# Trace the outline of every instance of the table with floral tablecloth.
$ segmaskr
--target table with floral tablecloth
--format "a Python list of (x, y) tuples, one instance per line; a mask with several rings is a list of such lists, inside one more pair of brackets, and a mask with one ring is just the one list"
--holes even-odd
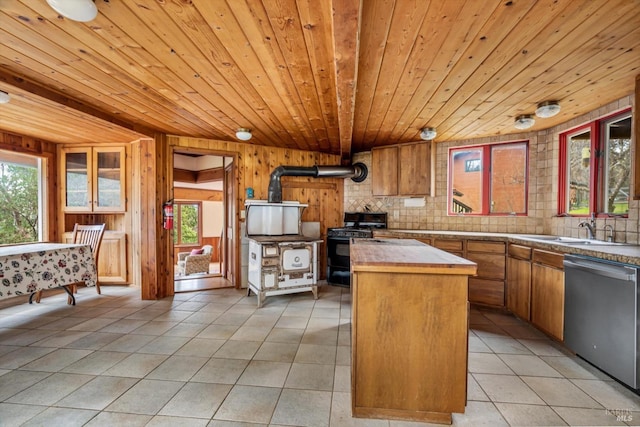
[(95, 286), (97, 281), (97, 273), (96, 264), (90, 246), (79, 244), (49, 243), (33, 243), (20, 245), (0, 246), (0, 298), (32, 294), (39, 290), (62, 287), (69, 293), (68, 285), (84, 282), (88, 286)]

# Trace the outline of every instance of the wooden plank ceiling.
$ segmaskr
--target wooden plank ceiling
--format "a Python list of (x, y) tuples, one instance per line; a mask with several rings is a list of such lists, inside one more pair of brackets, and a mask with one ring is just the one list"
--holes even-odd
[(419, 140), (420, 127), (433, 126), (439, 131), (436, 141), (457, 140), (518, 132), (513, 126), (515, 115), (533, 113), (538, 102), (555, 98), (563, 108), (557, 117), (537, 120), (533, 130), (545, 129), (632, 93), (636, 74), (640, 74), (640, 0), (233, 0), (95, 0), (100, 14), (90, 23), (74, 22), (57, 15), (44, 0), (0, 0), (0, 89), (12, 95), (11, 103), (0, 105), (0, 130), (66, 143), (130, 141), (155, 132), (234, 141), (236, 128), (247, 127), (254, 133), (250, 143), (335, 153), (348, 160), (352, 153), (384, 145)]

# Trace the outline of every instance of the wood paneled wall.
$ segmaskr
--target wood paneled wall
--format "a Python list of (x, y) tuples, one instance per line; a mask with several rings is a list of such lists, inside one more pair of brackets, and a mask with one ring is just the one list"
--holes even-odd
[[(236, 247), (236, 268), (233, 276), (240, 279), (240, 212), (244, 211), (246, 188), (254, 188), (254, 199), (267, 199), (269, 177), (274, 168), (280, 165), (309, 166), (318, 165), (340, 165), (340, 156), (321, 153), (196, 138), (158, 135), (155, 140), (141, 140), (133, 144), (132, 153), (133, 211), (133, 249), (134, 265), (140, 265), (140, 271), (134, 274), (134, 283), (139, 283), (142, 288), (142, 299), (157, 299), (174, 294), (173, 279), (170, 273), (173, 260), (173, 250), (169, 233), (162, 228), (162, 203), (172, 198), (172, 163), (170, 158), (174, 149), (197, 153), (233, 156), (236, 162), (236, 181), (233, 185), (237, 188), (235, 237)], [(303, 215), (303, 221), (318, 221), (323, 238), (327, 228), (341, 225), (343, 210), (343, 178), (283, 177), (283, 198), (309, 204)], [(320, 269), (323, 277), (325, 269), (325, 258), (322, 254)], [(324, 254), (324, 246), (319, 253)]]
[(34, 138), (0, 131), (0, 149), (11, 151), (18, 153), (36, 156), (46, 159), (46, 169), (47, 217), (44, 222), (45, 232), (42, 239), (53, 242), (61, 241), (62, 237), (62, 232), (58, 230), (57, 223), (58, 204), (57, 175), (58, 168), (56, 158), (56, 146), (54, 143)]
[(170, 199), (171, 179), (171, 149), (167, 143), (165, 135), (159, 134), (153, 139), (142, 139), (132, 144), (132, 168), (131, 172), (132, 190), (132, 257), (134, 266), (133, 283), (141, 285), (141, 299), (160, 299), (174, 294), (173, 281), (171, 270), (173, 263), (173, 250), (170, 230), (164, 230), (162, 222), (162, 204)]
[[(243, 211), (247, 188), (251, 187), (254, 191), (254, 199), (267, 199), (269, 181), (271, 172), (279, 165), (306, 166), (323, 165), (340, 165), (340, 156), (316, 152), (253, 145), (245, 143), (228, 142), (196, 138), (168, 136), (167, 140), (170, 146), (190, 149), (196, 151), (212, 151), (237, 156), (237, 183), (238, 189), (237, 212)], [(321, 233), (326, 234), (327, 227), (335, 227), (343, 224), (343, 178), (283, 177), (283, 200), (296, 200), (309, 205), (303, 215), (303, 221), (320, 221)]]
[[(236, 159), (236, 184), (237, 189), (236, 212), (236, 223), (240, 223), (240, 212), (244, 211), (244, 204), (247, 187), (254, 188), (254, 199), (267, 199), (269, 177), (274, 168), (280, 165), (305, 166), (322, 165), (340, 165), (340, 156), (316, 152), (260, 146), (248, 144), (177, 136), (158, 136), (155, 141), (143, 140), (134, 144), (133, 156), (134, 220), (134, 262), (141, 266), (140, 277), (134, 277), (134, 283), (141, 283), (143, 299), (156, 299), (173, 294), (173, 280), (169, 273), (173, 259), (170, 236), (162, 227), (161, 207), (163, 202), (171, 198), (172, 174), (170, 156), (175, 148), (186, 151), (232, 156)], [(343, 225), (343, 178), (283, 177), (283, 200), (296, 200), (309, 205), (303, 215), (303, 221), (316, 221), (320, 223), (321, 237), (325, 237), (327, 228)], [(326, 262), (324, 255), (324, 245), (320, 245), (320, 277), (324, 277)], [(237, 247), (235, 259), (240, 260), (240, 243), (239, 227), (235, 227)], [(234, 277), (240, 278), (240, 263), (238, 261)]]

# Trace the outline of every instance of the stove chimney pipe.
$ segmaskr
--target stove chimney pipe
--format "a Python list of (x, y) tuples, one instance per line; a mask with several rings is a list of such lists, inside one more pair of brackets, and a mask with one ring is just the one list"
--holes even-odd
[(271, 174), (268, 190), (268, 203), (282, 203), (282, 188), (280, 178), (283, 176), (302, 176), (313, 177), (350, 178), (355, 182), (361, 182), (365, 180), (368, 174), (368, 170), (365, 164), (361, 163), (356, 163), (351, 166), (314, 166), (310, 167), (294, 166), (279, 166), (274, 169)]

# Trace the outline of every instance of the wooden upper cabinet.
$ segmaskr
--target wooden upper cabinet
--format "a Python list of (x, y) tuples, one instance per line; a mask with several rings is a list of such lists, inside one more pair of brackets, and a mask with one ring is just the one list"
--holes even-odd
[(430, 192), (430, 173), (431, 175), (430, 143), (416, 143), (414, 144), (404, 144), (398, 146), (398, 195), (428, 195)]
[(62, 148), (61, 153), (61, 185), (63, 208), (65, 212), (122, 212), (126, 211), (125, 200), (125, 147), (84, 147)]
[(374, 196), (390, 196), (398, 194), (398, 146), (390, 146), (388, 147), (372, 149), (372, 191)]
[(419, 143), (404, 144), (372, 149), (372, 191), (374, 196), (407, 196), (430, 195), (431, 165), (431, 147), (430, 143), (421, 142)]

